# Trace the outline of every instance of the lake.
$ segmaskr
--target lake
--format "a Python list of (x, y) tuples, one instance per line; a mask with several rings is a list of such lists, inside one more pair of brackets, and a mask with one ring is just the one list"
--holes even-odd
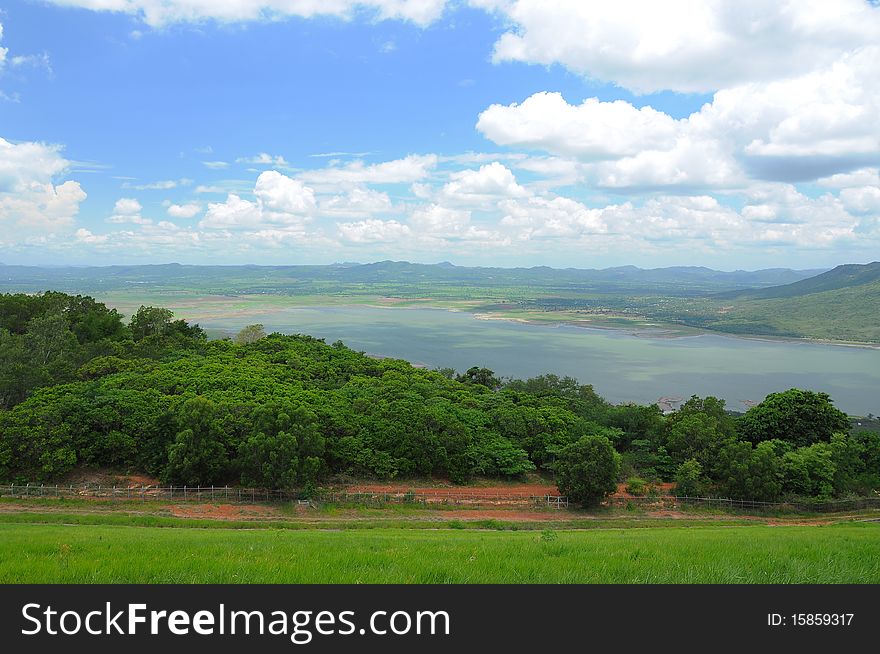
[(360, 306), (333, 306), (329, 307), (283, 307), (245, 316), (203, 317), (199, 322), (207, 329), (233, 333), (243, 325), (261, 321), (269, 332), (304, 333), (332, 341), (341, 340), (352, 348), (374, 355), (401, 358), (430, 367), (452, 367), (461, 372), (474, 365), (489, 367), (501, 376), (523, 378), (545, 373), (571, 376), (593, 385), (597, 392), (612, 402), (654, 403), (660, 398), (714, 395), (725, 399), (731, 409), (742, 410), (772, 392), (797, 387), (828, 392), (841, 409), (853, 414), (880, 413), (880, 350), (820, 344), (750, 339), (714, 334), (670, 337), (657, 333), (583, 328), (569, 325), (528, 324), (496, 320), (480, 320), (468, 313), (426, 308), (379, 308)]

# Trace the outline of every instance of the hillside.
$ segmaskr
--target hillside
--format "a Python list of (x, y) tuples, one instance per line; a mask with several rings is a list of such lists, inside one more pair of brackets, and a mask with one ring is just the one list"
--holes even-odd
[(814, 277), (782, 286), (736, 293), (725, 293), (714, 296), (718, 303), (714, 308), (714, 314), (702, 325), (708, 328), (737, 333), (799, 337), (877, 343), (880, 339), (880, 261), (864, 265), (843, 265)]
[(755, 299), (788, 298), (798, 297), (830, 291), (839, 290), (880, 283), (880, 262), (873, 262), (865, 265), (853, 264), (840, 265), (829, 271), (798, 281), (780, 286), (719, 294), (720, 298), (748, 298)]

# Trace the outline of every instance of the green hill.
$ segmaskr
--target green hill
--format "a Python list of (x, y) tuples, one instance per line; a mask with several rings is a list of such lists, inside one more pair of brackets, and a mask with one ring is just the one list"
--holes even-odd
[(705, 327), (728, 332), (866, 342), (880, 342), (880, 261), (863, 265), (843, 265), (811, 278), (782, 286), (715, 295), (716, 304), (713, 317), (706, 317)]
[(726, 292), (715, 296), (721, 298), (744, 298), (761, 299), (797, 297), (830, 291), (848, 289), (860, 286), (880, 283), (880, 262), (873, 262), (865, 265), (853, 264), (840, 265), (831, 270), (809, 278), (783, 285), (760, 289), (750, 289), (743, 291)]

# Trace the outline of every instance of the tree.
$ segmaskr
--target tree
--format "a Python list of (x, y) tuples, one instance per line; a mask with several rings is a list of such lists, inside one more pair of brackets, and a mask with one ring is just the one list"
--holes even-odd
[(243, 484), (265, 488), (276, 489), (292, 487), (296, 483), (299, 464), (297, 439), (293, 435), (283, 432), (271, 436), (261, 432), (246, 440), (240, 450), (241, 480)]
[(782, 492), (782, 464), (774, 441), (767, 441), (755, 446), (746, 441), (730, 441), (720, 450), (713, 474), (719, 493), (726, 497), (758, 501), (775, 501)]
[(784, 489), (788, 492), (796, 495), (821, 499), (829, 499), (833, 493), (836, 468), (833, 458), (832, 446), (827, 443), (815, 443), (808, 447), (802, 447), (784, 454), (782, 463), (784, 479)]
[(173, 482), (194, 485), (213, 483), (221, 477), (228, 463), (223, 440), (224, 435), (218, 416), (218, 408), (213, 402), (200, 396), (186, 401), (181, 408), (178, 418), (180, 429), (168, 451), (168, 462), (164, 475), (166, 479)]
[(571, 500), (584, 506), (596, 505), (605, 497), (615, 491), (620, 467), (620, 456), (614, 449), (609, 438), (597, 435), (587, 435), (557, 451), (556, 459), (552, 466), (555, 473), (557, 485), (561, 493)]
[(732, 441), (732, 437), (725, 434), (719, 427), (718, 420), (713, 416), (700, 412), (691, 412), (670, 422), (667, 434), (666, 447), (675, 461), (682, 462), (689, 459), (697, 459), (706, 471), (711, 471), (715, 466), (719, 451), (725, 443)]
[(263, 324), (254, 324), (243, 327), (237, 334), (234, 339), (234, 342), (239, 345), (246, 345), (260, 340), (266, 336)]
[(679, 466), (675, 475), (676, 488), (675, 486), (676, 495), (688, 497), (699, 497), (703, 494), (705, 486), (703, 475), (703, 469), (700, 463), (695, 459), (688, 459)]
[(152, 307), (141, 306), (131, 319), (129, 326), (134, 340), (139, 341), (151, 336), (164, 334), (172, 321), (173, 313), (169, 309)]
[(493, 390), (499, 388), (501, 384), (500, 380), (494, 376), (494, 372), (489, 369), (475, 366), (470, 368), (463, 374), (456, 377), (459, 382), (481, 385)]
[(770, 394), (759, 404), (753, 407), (742, 416), (738, 423), (738, 430), (744, 438), (754, 443), (774, 439), (784, 440), (799, 448), (821, 442), (829, 442), (834, 433), (848, 431), (850, 425), (847, 415), (834, 407), (828, 394), (792, 388), (784, 392)]

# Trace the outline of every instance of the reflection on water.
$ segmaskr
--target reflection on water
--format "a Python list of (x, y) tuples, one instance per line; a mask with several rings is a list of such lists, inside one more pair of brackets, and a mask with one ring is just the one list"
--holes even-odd
[(880, 350), (805, 343), (765, 341), (710, 334), (673, 338), (644, 332), (634, 335), (625, 331), (589, 329), (567, 325), (541, 325), (475, 319), (472, 314), (434, 309), (387, 309), (357, 306), (286, 308), (243, 318), (218, 318), (200, 321), (205, 328), (233, 331), (248, 323), (262, 322), (268, 331), (310, 334), (330, 342), (341, 339), (351, 348), (376, 355), (396, 357), (433, 367), (453, 367), (460, 371), (474, 365), (488, 366), (501, 376), (526, 377), (546, 373), (572, 376), (595, 387), (600, 394), (612, 401), (656, 402), (661, 398), (686, 398), (692, 395), (715, 395), (726, 400), (731, 408), (741, 410), (771, 392), (798, 387), (828, 392), (840, 408), (854, 414), (880, 413)]

